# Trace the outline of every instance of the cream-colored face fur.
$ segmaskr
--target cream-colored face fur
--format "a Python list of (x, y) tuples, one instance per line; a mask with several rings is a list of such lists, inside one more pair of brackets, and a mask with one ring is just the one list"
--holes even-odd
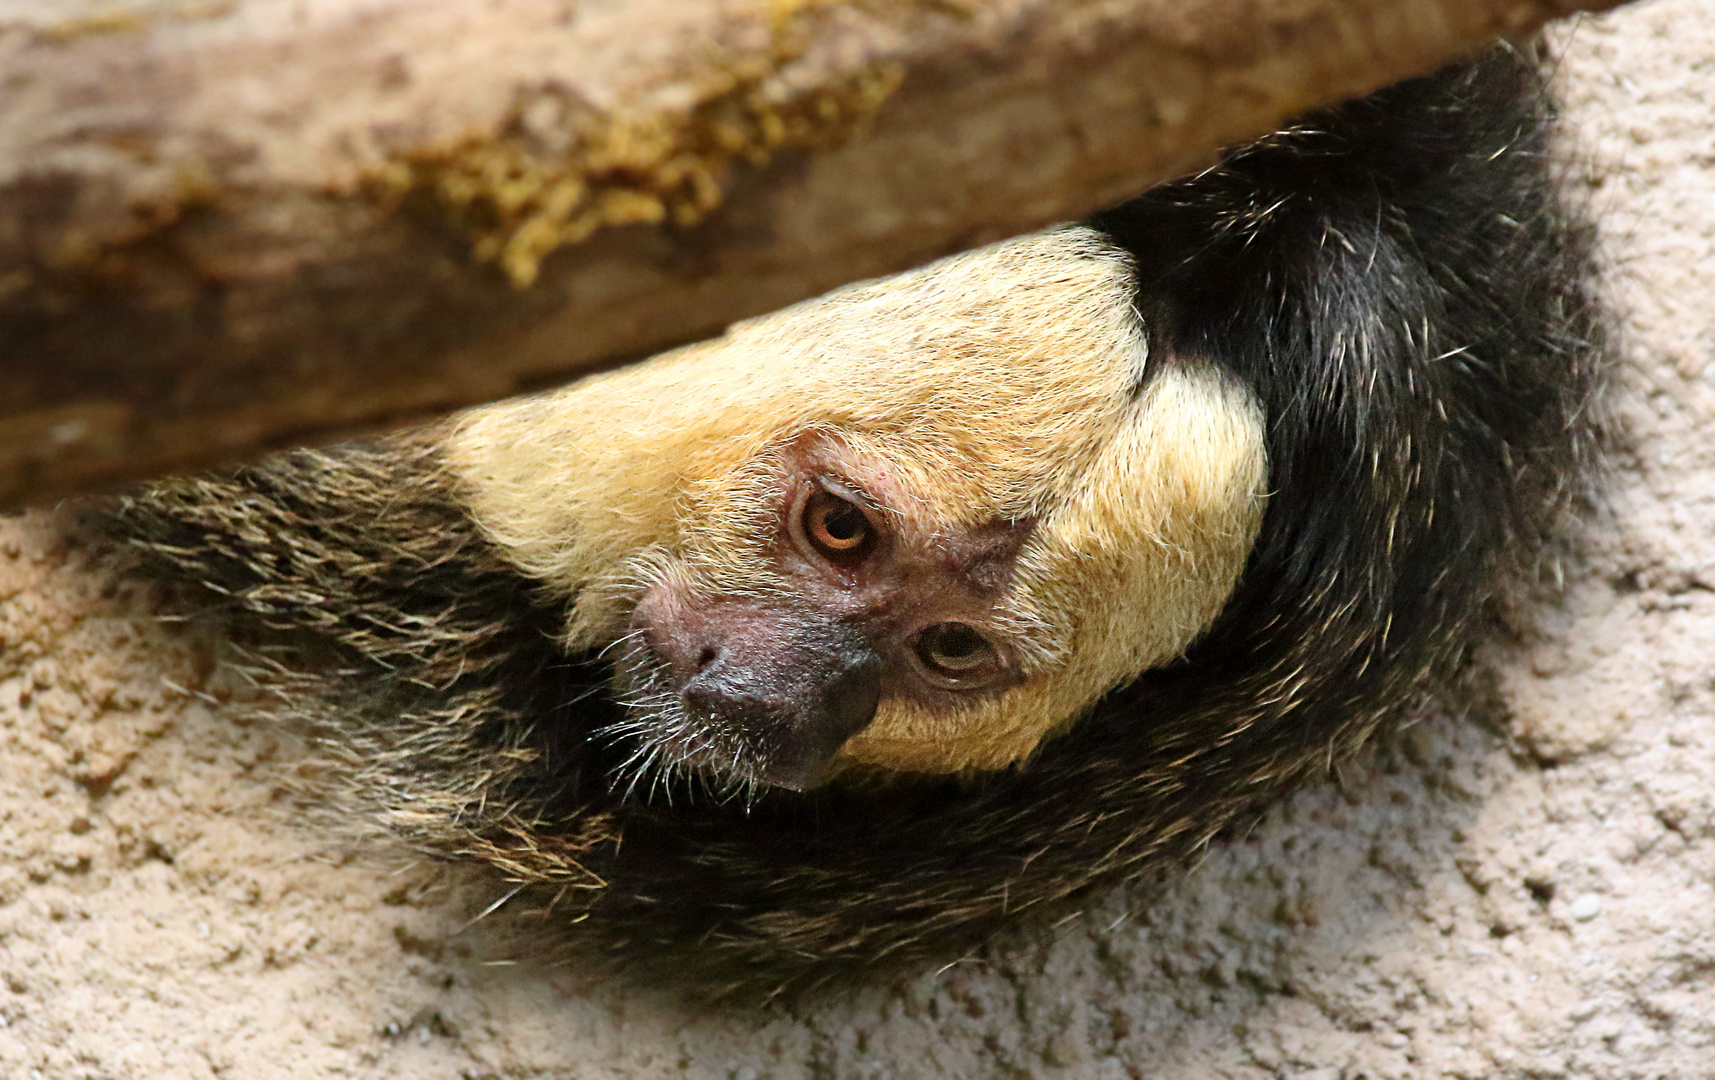
[(725, 595), (769, 595), (781, 586), (764, 532), (779, 527), (776, 457), (797, 440), (825, 435), (847, 455), (849, 482), (920, 531), (953, 531), (993, 521), (1035, 521), (1008, 587), (983, 622), (1019, 659), (1024, 681), (1005, 692), (934, 710), (910, 701), (883, 698), (872, 724), (845, 744), (842, 753), (869, 765), (927, 773), (998, 768), (1019, 760), (1116, 686), (1178, 655), (1218, 614), (1251, 551), (1263, 508), (1266, 465), (1260, 410), (1244, 388), (1196, 357), (1149, 356), (1126, 257), (1088, 229), (1068, 227), (957, 256), (911, 273), (853, 287), (732, 328), (726, 336), (548, 394), (481, 409), (464, 417), (449, 439), (449, 457), (481, 526), (523, 568), (573, 601), (565, 642), (573, 649), (600, 648), (625, 635), (637, 598), (667, 575)]

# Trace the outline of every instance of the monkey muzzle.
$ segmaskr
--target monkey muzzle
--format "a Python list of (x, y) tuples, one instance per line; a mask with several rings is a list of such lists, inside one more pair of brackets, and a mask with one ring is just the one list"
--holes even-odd
[[(857, 632), (832, 620), (772, 608), (764, 601), (745, 599), (700, 600), (659, 585), (640, 602), (632, 618), (663, 694), (652, 695), (673, 715), (659, 717), (654, 736), (668, 741), (670, 754), (684, 765), (718, 780), (754, 782), (802, 791), (825, 779), (841, 746), (874, 719), (881, 692), (882, 661)], [(651, 738), (646, 725), (632, 728)]]

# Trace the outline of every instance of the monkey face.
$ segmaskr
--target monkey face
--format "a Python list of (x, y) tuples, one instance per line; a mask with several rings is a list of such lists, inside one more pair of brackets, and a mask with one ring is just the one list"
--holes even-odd
[(846, 741), (870, 725), (883, 701), (949, 714), (1003, 694), (1042, 666), (1038, 640), (1004, 601), (1019, 557), (1035, 522), (995, 520), (973, 524), (936, 522), (924, 516), (872, 455), (859, 455), (832, 433), (811, 432), (764, 456), (758, 464), (770, 475), (751, 535), (762, 541), (743, 554), (744, 582), (733, 582), (733, 551), (697, 551), (664, 569), (638, 599), (616, 661), (617, 681), (628, 700), (650, 702), (627, 728), (647, 737), (639, 754), (659, 753), (679, 763), (731, 779), (805, 789), (826, 774)]
[(809, 787), (846, 760), (908, 773), (995, 769), (1020, 760), (1115, 686), (1179, 654), (1222, 608), (1259, 527), (1265, 468), (1260, 413), (1249, 393), (1208, 365), (1147, 351), (1125, 258), (1086, 230), (1074, 229), (1016, 240), (737, 326), (724, 338), (545, 396), (470, 413), (451, 434), (447, 452), (479, 523), (515, 562), (569, 599), (568, 649), (609, 651), (629, 718), (613, 734), (635, 742), (633, 777), (688, 770), (724, 783)]

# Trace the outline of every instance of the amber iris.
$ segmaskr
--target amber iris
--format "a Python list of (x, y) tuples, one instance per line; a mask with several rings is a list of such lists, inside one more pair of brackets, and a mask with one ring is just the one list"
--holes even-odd
[(917, 658), (930, 673), (949, 685), (964, 688), (987, 683), (1001, 672), (1000, 659), (994, 648), (982, 635), (966, 624), (949, 622), (931, 626), (918, 633), (911, 643)]
[(826, 491), (821, 491), (811, 495), (805, 502), (801, 524), (805, 540), (819, 554), (830, 561), (843, 566), (849, 566), (863, 560), (874, 547), (877, 539), (876, 531), (863, 509), (854, 503)]

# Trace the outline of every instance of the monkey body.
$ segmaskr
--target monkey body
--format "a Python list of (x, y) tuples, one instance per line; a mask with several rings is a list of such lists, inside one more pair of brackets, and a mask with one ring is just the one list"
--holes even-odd
[[(549, 395), (479, 410), (451, 427), (443, 452), (476, 520), (512, 561), (570, 604), (567, 651), (595, 650), (643, 629), (636, 613), (690, 606), (706, 617), (738, 596), (755, 609), (733, 642), (709, 642), (728, 653), (768, 634), (777, 594), (793, 612), (836, 604), (839, 623), (862, 622), (862, 606), (885, 607), (893, 621), (938, 623), (951, 612), (1017, 657), (1005, 693), (946, 701), (892, 677), (861, 732), (832, 741), (857, 763), (916, 773), (998, 768), (1027, 757), (1054, 723), (1077, 715), (1113, 686), (1175, 656), (1214, 618), (1242, 568), (1260, 517), (1264, 468), (1260, 413), (1245, 390), (1209, 364), (1152, 355), (1130, 304), (1133, 285), (1125, 256), (1087, 228), (1031, 236), (853, 289), (733, 329), (726, 337)], [(797, 485), (833, 485), (843, 504), (871, 514), (878, 548), (866, 566), (812, 567), (798, 576), (768, 545)], [(838, 630), (791, 626), (809, 649), (837, 650)], [(796, 577), (827, 579), (835, 598), (805, 598)], [(931, 592), (950, 593), (930, 620), (912, 602)]]
[(1323, 113), (1093, 219), (831, 294), (647, 364), (372, 444), (287, 454), (228, 476), (164, 482), (87, 514), (87, 526), (129, 548), (141, 572), (188, 585), (189, 604), (224, 622), (335, 765), (327, 800), (430, 854), (489, 865), (563, 915), (575, 956), (716, 994), (797, 992), (849, 970), (968, 949), (1009, 919), (1177, 859), (1351, 750), (1456, 672), (1508, 567), (1534, 557), (1591, 473), (1604, 352), (1586, 229), (1561, 203), (1545, 147), (1552, 109), (1534, 66), (1504, 49)]

